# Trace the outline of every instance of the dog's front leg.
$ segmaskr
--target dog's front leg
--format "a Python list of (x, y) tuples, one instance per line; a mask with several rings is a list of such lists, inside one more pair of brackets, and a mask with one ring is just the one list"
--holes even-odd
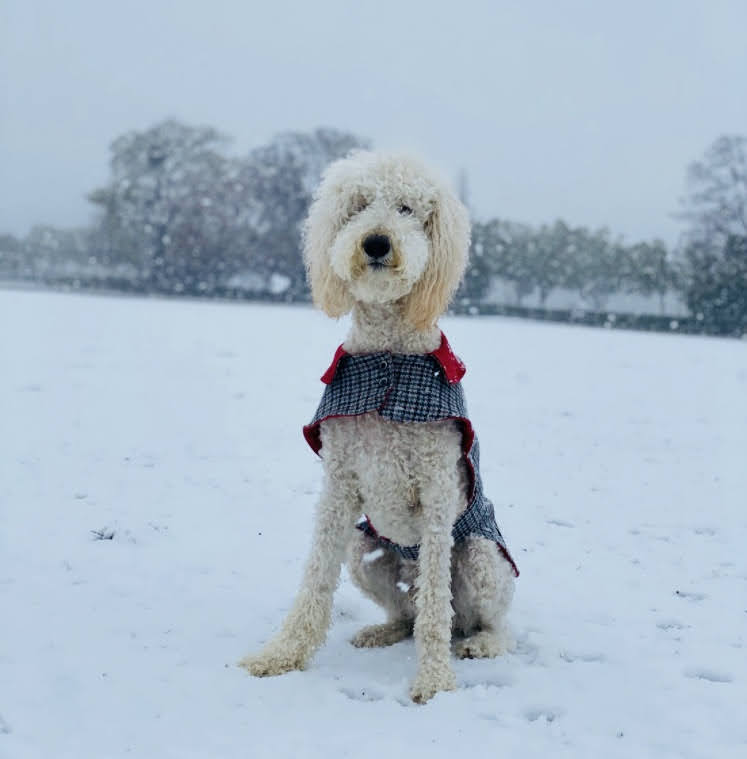
[(457, 510), (459, 492), (455, 482), (436, 478), (421, 489), (421, 500), (424, 518), (418, 565), (418, 575), (416, 587), (416, 616), (414, 631), (418, 660), (418, 670), (411, 692), (412, 700), (423, 704), (440, 691), (456, 689), (456, 681), (450, 660), (451, 621), (453, 613), (451, 602), (451, 552), (453, 541), (451, 533)]
[(330, 621), (334, 593), (338, 583), (345, 547), (351, 536), (359, 505), (355, 489), (349, 478), (327, 476), (317, 510), (311, 552), (307, 562), (301, 587), (279, 633), (258, 655), (245, 657), (239, 664), (255, 676), (277, 675), (293, 670), (304, 669), (316, 649), (324, 642)]

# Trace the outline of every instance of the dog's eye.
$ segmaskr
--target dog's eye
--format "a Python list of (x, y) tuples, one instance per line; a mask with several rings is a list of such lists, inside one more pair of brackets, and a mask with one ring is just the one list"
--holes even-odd
[(410, 207), (404, 204), (403, 204), (398, 207), (398, 212), (402, 215), (412, 215), (413, 211), (414, 210)]

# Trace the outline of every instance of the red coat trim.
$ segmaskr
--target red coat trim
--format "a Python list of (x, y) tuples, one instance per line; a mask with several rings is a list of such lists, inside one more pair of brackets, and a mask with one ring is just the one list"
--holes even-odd
[[(466, 372), (466, 368), (464, 364), (453, 351), (445, 335), (441, 331), (441, 341), (439, 347), (428, 354), (433, 356), (439, 363), (449, 384), (455, 384), (461, 381)], [(337, 349), (330, 365), (321, 377), (321, 381), (326, 384), (331, 384), (334, 378), (339, 362), (348, 353), (341, 344)]]
[(440, 364), (444, 372), (446, 378), (449, 384), (455, 384), (461, 381), (466, 372), (466, 367), (459, 357), (453, 351), (445, 335), (441, 331), (441, 342), (439, 348), (431, 353)]
[(337, 369), (337, 367), (340, 361), (347, 353), (344, 349), (342, 343), (337, 349), (334, 355), (332, 363), (321, 377), (321, 381), (325, 384), (331, 384)]

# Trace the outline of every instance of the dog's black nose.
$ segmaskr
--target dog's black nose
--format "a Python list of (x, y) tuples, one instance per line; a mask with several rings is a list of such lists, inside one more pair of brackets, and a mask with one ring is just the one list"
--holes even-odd
[(363, 248), (367, 256), (377, 260), (384, 257), (390, 252), (391, 246), (389, 238), (387, 236), (379, 234), (374, 234), (366, 237), (363, 243)]

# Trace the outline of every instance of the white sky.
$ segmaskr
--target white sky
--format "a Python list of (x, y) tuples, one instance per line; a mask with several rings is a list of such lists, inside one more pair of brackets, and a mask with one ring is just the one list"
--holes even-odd
[(332, 125), (370, 137), (378, 147), (414, 149), (455, 178), (461, 166), (468, 171), (473, 209), (478, 217), (495, 216), (538, 223), (561, 217), (574, 224), (605, 225), (629, 238), (660, 236), (674, 242), (680, 225), (671, 217), (682, 189), (685, 169), (720, 133), (747, 133), (747, 1), (743, 0), (546, 0), (430, 2), (328, 0), (251, 2), (127, 0), (0, 0), (0, 230), (23, 234), (31, 224), (81, 225), (92, 217), (84, 194), (107, 179), (109, 142), (126, 130), (144, 128), (168, 116), (217, 127), (235, 138), (235, 151), (242, 152), (282, 130)]

